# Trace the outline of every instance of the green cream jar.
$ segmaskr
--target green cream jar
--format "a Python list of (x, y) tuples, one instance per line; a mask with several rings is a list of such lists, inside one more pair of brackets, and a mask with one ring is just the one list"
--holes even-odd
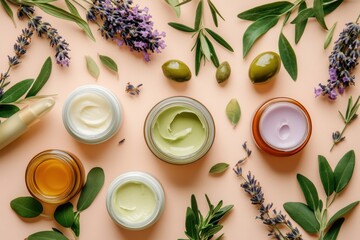
[(205, 155), (210, 149), (213, 143), (215, 135), (215, 126), (213, 118), (205, 106), (196, 100), (188, 97), (179, 96), (165, 99), (154, 106), (149, 113), (145, 121), (144, 128), (144, 132), (145, 140), (149, 148), (155, 156), (164, 161), (175, 164), (187, 164), (196, 161)]

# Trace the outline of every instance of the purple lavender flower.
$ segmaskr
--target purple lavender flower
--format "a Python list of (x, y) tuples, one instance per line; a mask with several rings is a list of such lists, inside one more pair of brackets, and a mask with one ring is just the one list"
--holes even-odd
[(338, 94), (343, 94), (346, 88), (350, 86), (355, 84), (355, 76), (350, 74), (354, 69), (358, 63), (358, 59), (360, 54), (360, 27), (357, 22), (355, 23), (347, 23), (345, 28), (340, 34), (338, 39), (335, 43), (333, 50), (329, 58), (329, 78), (326, 85), (320, 84), (318, 88), (315, 89), (315, 96), (323, 95), (327, 95), (329, 99), (334, 100), (337, 98)]
[(118, 46), (127, 45), (131, 51), (136, 51), (142, 53), (146, 62), (150, 61), (150, 53), (159, 53), (166, 47), (164, 39), (166, 33), (153, 30), (154, 23), (150, 20), (151, 16), (148, 12), (148, 8), (141, 9), (138, 5), (132, 6), (133, 2), (130, 0), (116, 0), (112, 1), (106, 0), (93, 0), (93, 4), (87, 13), (87, 20), (94, 22), (101, 21), (100, 30), (101, 35), (106, 39), (110, 39), (116, 42)]

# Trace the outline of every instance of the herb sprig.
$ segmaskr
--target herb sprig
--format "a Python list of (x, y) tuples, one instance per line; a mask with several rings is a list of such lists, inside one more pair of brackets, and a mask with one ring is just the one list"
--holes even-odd
[[(230, 45), (226, 40), (217, 33), (210, 29), (204, 26), (203, 14), (204, 4), (205, 0), (199, 0), (196, 10), (195, 20), (194, 23), (194, 27), (190, 27), (179, 23), (173, 22), (167, 23), (172, 27), (178, 30), (183, 32), (192, 33), (192, 37), (196, 37), (195, 43), (191, 51), (195, 50), (195, 74), (198, 75), (202, 61), (211, 61), (216, 68), (220, 65), (218, 57), (215, 50), (214, 46), (210, 40), (210, 37), (223, 47), (229, 51), (234, 52), (233, 48)], [(209, 0), (207, 2), (211, 12), (213, 21), (216, 27), (218, 26), (218, 16), (224, 20), (224, 19), (213, 3)], [(180, 4), (185, 4), (191, 1), (184, 1)]]
[(245, 58), (256, 41), (278, 23), (281, 17), (283, 17), (283, 21), (278, 40), (278, 47), (281, 59), (286, 70), (294, 81), (296, 80), (298, 75), (297, 60), (296, 55), (290, 43), (284, 34), (283, 29), (289, 22), (289, 19), (292, 13), (297, 9), (298, 11), (295, 18), (290, 23), (295, 25), (295, 43), (297, 44), (300, 40), (303, 34), (307, 24), (307, 20), (314, 17), (323, 29), (328, 30), (325, 21), (325, 16), (335, 10), (344, 0), (332, 1), (334, 0), (313, 0), (313, 7), (308, 7), (305, 0), (297, 0), (293, 3), (286, 1), (282, 1), (274, 2), (258, 6), (237, 14), (239, 19), (253, 21), (253, 23), (248, 26), (243, 36), (243, 57)]
[(297, 179), (305, 198), (306, 203), (296, 202), (288, 202), (284, 204), (284, 208), (291, 218), (296, 222), (307, 232), (313, 234), (317, 234), (319, 240), (337, 239), (338, 234), (344, 221), (344, 215), (345, 215), (358, 205), (359, 201), (351, 203), (339, 210), (329, 218), (329, 208), (335, 200), (338, 195), (343, 191), (350, 181), (352, 177), (355, 165), (355, 154), (353, 150), (351, 150), (344, 155), (339, 161), (334, 170), (333, 171), (327, 159), (319, 154), (318, 159), (319, 173), (326, 196), (325, 202), (320, 199), (315, 185), (306, 177), (300, 174), (297, 174)]
[[(188, 239), (178, 239), (181, 240), (209, 240), (219, 232), (224, 227), (219, 223), (223, 218), (233, 207), (233, 205), (229, 205), (222, 207), (224, 201), (220, 200), (216, 206), (213, 205), (207, 195), (205, 195), (209, 209), (209, 211), (205, 216), (200, 212), (195, 195), (191, 195), (191, 206), (187, 207), (186, 214), (185, 229), (186, 227), (185, 233)], [(222, 234), (215, 239), (219, 240), (222, 239), (223, 234)]]

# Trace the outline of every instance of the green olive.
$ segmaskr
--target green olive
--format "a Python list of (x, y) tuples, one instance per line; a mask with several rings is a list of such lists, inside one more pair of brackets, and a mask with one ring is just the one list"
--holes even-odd
[(217, 69), (216, 72), (216, 79), (218, 83), (221, 83), (227, 80), (230, 76), (231, 72), (231, 68), (228, 62), (226, 61), (222, 63), (221, 63)]
[(179, 60), (178, 60), (173, 59), (166, 62), (162, 65), (162, 69), (163, 73), (166, 77), (170, 79), (178, 82), (182, 82), (190, 80), (192, 75), (190, 70), (188, 66), (183, 62)]
[(249, 76), (252, 82), (255, 83), (263, 83), (269, 80), (280, 71), (281, 62), (280, 58), (278, 54), (274, 52), (265, 52), (260, 54), (252, 61), (252, 62), (249, 69)]

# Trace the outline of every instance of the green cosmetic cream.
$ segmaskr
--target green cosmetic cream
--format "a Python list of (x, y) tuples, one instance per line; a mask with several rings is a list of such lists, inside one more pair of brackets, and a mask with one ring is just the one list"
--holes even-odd
[(157, 146), (164, 152), (176, 156), (185, 156), (194, 153), (200, 149), (206, 140), (206, 133), (204, 125), (197, 115), (194, 111), (184, 106), (173, 106), (161, 112), (155, 121), (153, 129), (153, 138)]

